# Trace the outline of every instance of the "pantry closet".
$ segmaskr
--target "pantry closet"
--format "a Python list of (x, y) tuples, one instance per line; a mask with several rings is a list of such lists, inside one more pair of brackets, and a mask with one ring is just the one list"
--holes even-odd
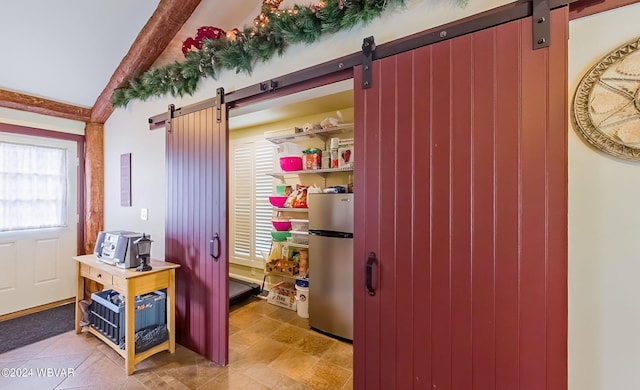
[[(278, 208), (269, 202), (288, 199), (284, 192), (286, 187), (288, 196), (299, 186), (320, 190), (333, 186), (340, 186), (346, 190), (350, 188), (353, 180), (353, 166), (339, 168), (337, 156), (334, 168), (329, 166), (330, 140), (334, 138), (337, 153), (338, 139), (348, 139), (353, 133), (353, 84), (349, 81), (329, 87), (319, 88), (272, 101), (267, 108), (236, 114), (231, 110), (229, 138), (229, 166), (230, 274), (232, 278), (264, 285), (263, 295), (269, 292), (269, 286), (282, 282), (291, 285), (297, 278), (306, 276), (307, 269), (299, 270), (299, 256), (308, 257), (306, 225), (300, 231), (291, 228), (291, 219), (295, 227), (309, 219), (305, 209), (292, 207)], [(324, 151), (325, 163), (324, 167), (319, 156), (314, 166), (304, 167), (296, 172), (283, 171), (279, 159), (284, 156), (304, 157), (303, 150), (315, 150)], [(321, 122), (328, 118), (339, 120), (338, 124), (324, 129), (320, 128)], [(276, 259), (290, 262), (291, 268), (276, 267), (274, 262), (264, 262)], [(281, 251), (282, 247), (297, 259), (292, 263), (286, 254), (284, 260)], [(305, 126), (316, 126), (316, 130), (304, 131)]]

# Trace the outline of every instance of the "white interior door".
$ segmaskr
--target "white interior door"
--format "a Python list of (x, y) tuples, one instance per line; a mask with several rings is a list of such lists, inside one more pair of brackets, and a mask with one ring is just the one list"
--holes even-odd
[(0, 315), (17, 311), (73, 297), (75, 293), (75, 262), (70, 259), (77, 253), (77, 220), (78, 216), (77, 181), (78, 158), (77, 142), (4, 133), (0, 133)]

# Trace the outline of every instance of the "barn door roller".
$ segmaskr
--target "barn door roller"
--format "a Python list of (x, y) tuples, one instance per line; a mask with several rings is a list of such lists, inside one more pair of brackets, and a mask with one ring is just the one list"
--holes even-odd
[(166, 126), (166, 131), (171, 134), (172, 126), (172, 120), (174, 117), (175, 110), (175, 106), (174, 104), (170, 104), (169, 103), (168, 108), (167, 118), (165, 126)]
[(221, 115), (222, 115), (221, 111), (223, 108), (225, 94), (224, 92), (224, 88), (221, 87), (216, 89), (216, 113), (217, 123), (221, 123)]
[(549, 47), (550, 41), (550, 9), (548, 0), (532, 0), (532, 15), (533, 37), (533, 50)]
[(375, 51), (375, 47), (374, 36), (369, 36), (371, 37), (364, 38), (362, 48), (363, 55), (362, 64), (362, 88), (367, 89), (371, 87), (372, 77), (372, 68), (373, 52)]

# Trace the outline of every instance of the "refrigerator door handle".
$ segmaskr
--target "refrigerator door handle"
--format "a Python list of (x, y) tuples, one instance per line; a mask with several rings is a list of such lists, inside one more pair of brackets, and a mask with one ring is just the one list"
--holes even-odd
[(369, 252), (367, 259), (365, 276), (366, 274), (366, 287), (370, 296), (375, 296), (375, 290), (373, 286), (373, 268), (374, 264), (377, 260), (375, 252)]

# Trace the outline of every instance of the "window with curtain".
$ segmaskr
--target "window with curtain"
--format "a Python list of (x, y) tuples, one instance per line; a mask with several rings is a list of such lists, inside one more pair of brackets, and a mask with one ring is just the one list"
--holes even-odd
[(232, 140), (230, 144), (230, 194), (229, 198), (230, 208), (230, 261), (237, 264), (259, 268), (264, 267), (262, 253), (268, 253), (271, 245), (272, 215), (272, 207), (269, 202), (268, 197), (273, 194), (273, 178), (266, 173), (274, 171), (274, 147), (272, 143), (265, 141), (263, 136)]
[(41, 228), (60, 227), (67, 225), (67, 149), (4, 142), (0, 142), (0, 232)]

